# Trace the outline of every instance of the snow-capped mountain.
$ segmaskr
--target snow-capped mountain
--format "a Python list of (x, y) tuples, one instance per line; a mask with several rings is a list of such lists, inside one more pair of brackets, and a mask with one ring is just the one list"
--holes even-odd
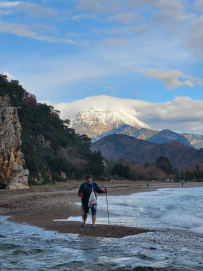
[[(156, 130), (151, 128), (146, 124), (142, 122), (132, 115), (123, 111), (113, 111), (101, 109), (102, 108), (93, 107), (84, 110), (78, 113), (77, 115), (70, 119), (70, 126), (68, 127), (75, 129), (76, 133), (81, 134), (85, 134), (92, 139), (92, 143), (106, 136), (114, 134), (123, 134), (135, 137), (135, 138), (140, 139), (146, 140), (157, 144), (161, 144), (173, 141), (177, 141), (187, 146), (193, 145), (197, 149), (202, 147), (202, 135), (184, 134), (179, 134), (169, 130), (162, 130), (164, 131)], [(195, 141), (193, 141), (195, 135)]]
[(93, 107), (80, 112), (76, 116), (71, 119), (70, 120), (70, 127), (75, 129), (76, 132), (80, 134), (87, 134), (90, 138), (95, 137), (103, 133), (119, 127), (122, 125), (126, 124), (134, 127), (138, 129), (144, 128), (147, 129), (151, 129), (148, 125), (144, 123), (139, 120), (134, 116), (123, 111), (109, 111), (107, 112), (102, 109), (94, 107)]

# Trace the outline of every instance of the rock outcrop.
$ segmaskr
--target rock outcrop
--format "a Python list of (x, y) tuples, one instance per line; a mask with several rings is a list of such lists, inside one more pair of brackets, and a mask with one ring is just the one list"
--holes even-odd
[(36, 138), (38, 142), (39, 142), (42, 147), (42, 148), (49, 147), (50, 147), (51, 143), (51, 141), (47, 140), (42, 136), (44, 135), (38, 134)]
[(5, 186), (9, 189), (17, 189), (28, 188), (28, 179), (29, 171), (23, 169), (24, 161), (22, 152), (20, 151), (21, 139), (21, 126), (18, 117), (17, 108), (10, 106), (9, 98), (6, 96), (4, 97), (0, 97), (0, 185)]
[(23, 189), (28, 188), (28, 179), (29, 173), (28, 169), (24, 169), (26, 170), (22, 170), (13, 177), (10, 180), (7, 186), (7, 189), (13, 190), (14, 189)]

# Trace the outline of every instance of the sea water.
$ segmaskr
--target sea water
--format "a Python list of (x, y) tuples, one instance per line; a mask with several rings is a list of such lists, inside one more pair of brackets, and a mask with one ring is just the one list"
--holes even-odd
[[(157, 230), (139, 235), (125, 237), (120, 239), (87, 237), (73, 234), (62, 234), (52, 231), (47, 231), (40, 228), (24, 224), (17, 224), (6, 220), (6, 217), (0, 217), (0, 270), (34, 270), (38, 271), (49, 270), (68, 270), (84, 271), (93, 270), (98, 271), (102, 270), (129, 271), (133, 270), (162, 271), (194, 271), (203, 270), (203, 258), (202, 254), (203, 248), (203, 188), (186, 188), (182, 189), (163, 189), (153, 192), (132, 194), (128, 196), (110, 197), (98, 197), (98, 212), (97, 221), (100, 223), (108, 223), (107, 212), (107, 204), (106, 200), (108, 200), (108, 209), (110, 217), (110, 224), (114, 224), (133, 227), (143, 227)], [(74, 221), (78, 218), (70, 218)]]
[[(189, 231), (203, 234), (203, 188), (186, 188), (184, 189), (161, 189), (157, 191), (149, 193), (148, 192), (144, 193), (133, 194), (128, 196), (112, 197), (108, 197), (109, 212), (111, 213), (111, 223), (121, 225), (125, 225), (133, 227), (145, 227), (151, 229), (163, 229), (167, 228), (172, 229), (186, 229)], [(102, 209), (103, 211), (107, 205), (105, 198), (100, 198)], [(101, 223), (107, 221), (106, 217), (100, 217)]]

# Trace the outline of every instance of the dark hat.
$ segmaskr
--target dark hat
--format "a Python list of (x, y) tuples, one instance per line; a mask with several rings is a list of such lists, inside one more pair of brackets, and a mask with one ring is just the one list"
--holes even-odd
[(87, 175), (86, 178), (86, 180), (91, 179), (92, 179), (92, 176), (91, 175)]

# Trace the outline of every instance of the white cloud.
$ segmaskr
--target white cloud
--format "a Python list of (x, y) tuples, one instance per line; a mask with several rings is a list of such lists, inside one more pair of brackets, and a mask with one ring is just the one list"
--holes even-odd
[(0, 8), (5, 9), (13, 10), (17, 11), (21, 11), (33, 17), (54, 17), (58, 15), (58, 11), (56, 9), (52, 8), (46, 7), (39, 5), (27, 2), (21, 1), (16, 1), (12, 2), (8, 1), (4, 1), (0, 3)]
[(0, 15), (9, 15), (13, 12), (13, 8), (14, 10), (18, 4), (19, 5), (20, 2), (18, 1), (14, 2), (2, 1), (4, 2), (0, 2)]
[(193, 100), (188, 97), (178, 97), (173, 100), (174, 101), (162, 103), (154, 103), (138, 100), (128, 99), (124, 99), (102, 95), (103, 96), (92, 96), (81, 100), (77, 100), (70, 103), (62, 103), (55, 105), (55, 108), (61, 112), (61, 117), (64, 119), (69, 119), (76, 115), (79, 112), (85, 109), (92, 107), (98, 107), (108, 112), (113, 110), (124, 111), (135, 116), (140, 120), (146, 123), (153, 128), (160, 129), (164, 129), (168, 128), (174, 131), (187, 132), (203, 133), (203, 125), (202, 121), (203, 117), (203, 101), (197, 100)]
[(21, 37), (26, 37), (49, 42), (59, 42), (72, 44), (76, 44), (73, 40), (69, 39), (60, 39), (53, 37), (46, 36), (42, 36), (35, 32), (30, 29), (27, 25), (21, 24), (8, 23), (0, 22), (0, 32), (9, 33), (11, 33)]
[(112, 110), (116, 110), (126, 111), (126, 112), (134, 115), (137, 114), (136, 109), (135, 111), (134, 105), (139, 108), (144, 106), (149, 103), (145, 102), (142, 102), (134, 100), (128, 99), (122, 99), (114, 97), (103, 95), (101, 96), (95, 96), (87, 97), (81, 100), (77, 100), (71, 103), (62, 103), (55, 105), (56, 108), (61, 111), (61, 117), (64, 118), (70, 118), (74, 116), (79, 112), (90, 107), (99, 107), (105, 110), (106, 111)]
[(201, 85), (203, 83), (203, 79), (189, 75), (185, 75), (185, 77), (192, 81), (194, 81), (194, 83), (198, 84), (196, 85)]
[(191, 32), (191, 36), (189, 40), (189, 45), (190, 47), (193, 51), (193, 53), (202, 59), (203, 59), (203, 30), (202, 32), (203, 26), (203, 15), (192, 22), (190, 32)]
[(70, 19), (77, 21), (79, 21), (83, 19), (96, 19), (97, 17), (97, 15), (95, 14), (79, 14), (74, 16)]
[(195, 9), (200, 12), (203, 11), (203, 0), (197, 0), (196, 2), (195, 0), (194, 7)]
[(47, 106), (51, 105), (50, 101), (46, 100), (40, 100), (39, 103), (49, 105)]
[(0, 32), (5, 32), (6, 34), (6, 32), (15, 34), (22, 37), (24, 36), (29, 37), (35, 38), (37, 37), (36, 33), (32, 32), (26, 25), (20, 24), (8, 23), (0, 22)]
[[(190, 19), (194, 17), (194, 15), (186, 12), (185, 8), (186, 2), (181, 0), (168, 1), (160, 0), (116, 0), (76, 0), (79, 9), (84, 10), (91, 12), (110, 13), (130, 13), (137, 10), (137, 8), (142, 7), (148, 6), (156, 8), (153, 14), (154, 19), (155, 19), (161, 23), (174, 24), (174, 21), (182, 21)], [(114, 15), (115, 19), (119, 19), (118, 15)]]
[(54, 17), (58, 15), (58, 11), (57, 10), (53, 8), (45, 7), (35, 4), (27, 2), (22, 2), (22, 1), (17, 5), (17, 9), (24, 12), (30, 16), (35, 17)]
[(15, 80), (15, 77), (9, 73), (7, 72), (3, 72), (3, 75), (6, 75), (8, 80)]
[(107, 41), (110, 45), (119, 46), (127, 45), (129, 42), (129, 40), (125, 38), (110, 38), (108, 39), (107, 40)]
[[(194, 87), (195, 84), (201, 84), (203, 81), (203, 79), (194, 77), (189, 75), (183, 75), (185, 74), (180, 71), (176, 70), (174, 70), (167, 72), (161, 70), (149, 69), (142, 69), (144, 70), (139, 70), (136, 72), (141, 72), (146, 73), (149, 77), (157, 79), (162, 81), (167, 84), (167, 88), (170, 89), (174, 89), (178, 87), (181, 87), (185, 85), (190, 87)], [(186, 79), (188, 80), (181, 81), (177, 79)]]
[(3, 1), (1, 2), (0, 3), (0, 8), (6, 8), (7, 9), (15, 7), (20, 4), (20, 1), (16, 1), (12, 2), (8, 1)]
[(112, 86), (105, 86), (104, 89), (107, 90), (116, 90), (116, 87)]
[(140, 19), (140, 15), (137, 13), (131, 13), (133, 12), (129, 13), (119, 14), (112, 16), (108, 17), (107, 20), (113, 21), (117, 21), (121, 22), (125, 24), (127, 24), (131, 23)]
[(0, 15), (8, 15), (12, 12), (8, 11), (2, 10), (0, 8)]
[(134, 28), (134, 33), (137, 34), (142, 34), (150, 30), (150, 26), (146, 25), (142, 25)]
[(159, 104), (155, 104), (150, 108), (146, 108), (144, 112), (143, 109), (141, 113), (142, 118), (146, 120), (148, 124), (149, 124), (153, 127), (157, 127), (161, 129), (168, 128), (175, 131), (192, 132), (203, 133), (203, 125), (202, 121), (203, 115), (203, 101), (197, 100), (193, 100), (188, 97), (178, 97), (173, 101)]
[[(131, 38), (131, 39), (135, 37), (135, 35), (142, 34), (150, 30), (150, 27), (146, 25), (139, 25), (141, 26), (134, 27), (124, 26), (126, 27), (121, 27), (105, 28), (100, 30), (100, 33), (107, 35), (118, 36), (127, 36)], [(97, 30), (93, 31), (96, 32), (96, 31)]]
[(85, 10), (91, 12), (106, 12), (104, 13), (118, 12), (121, 10), (126, 10), (126, 8), (128, 5), (128, 0), (124, 2), (123, 0), (110, 0), (112, 1), (106, 0), (76, 0), (77, 4), (78, 3), (77, 7), (78, 9)]
[(159, 23), (166, 23), (170, 25), (172, 25), (178, 21), (183, 21), (192, 19), (196, 16), (195, 15), (191, 13), (187, 13), (181, 0), (171, 1), (154, 0), (152, 1), (145, 1), (147, 2), (151, 2), (153, 6), (153, 4), (160, 9), (152, 15)]

